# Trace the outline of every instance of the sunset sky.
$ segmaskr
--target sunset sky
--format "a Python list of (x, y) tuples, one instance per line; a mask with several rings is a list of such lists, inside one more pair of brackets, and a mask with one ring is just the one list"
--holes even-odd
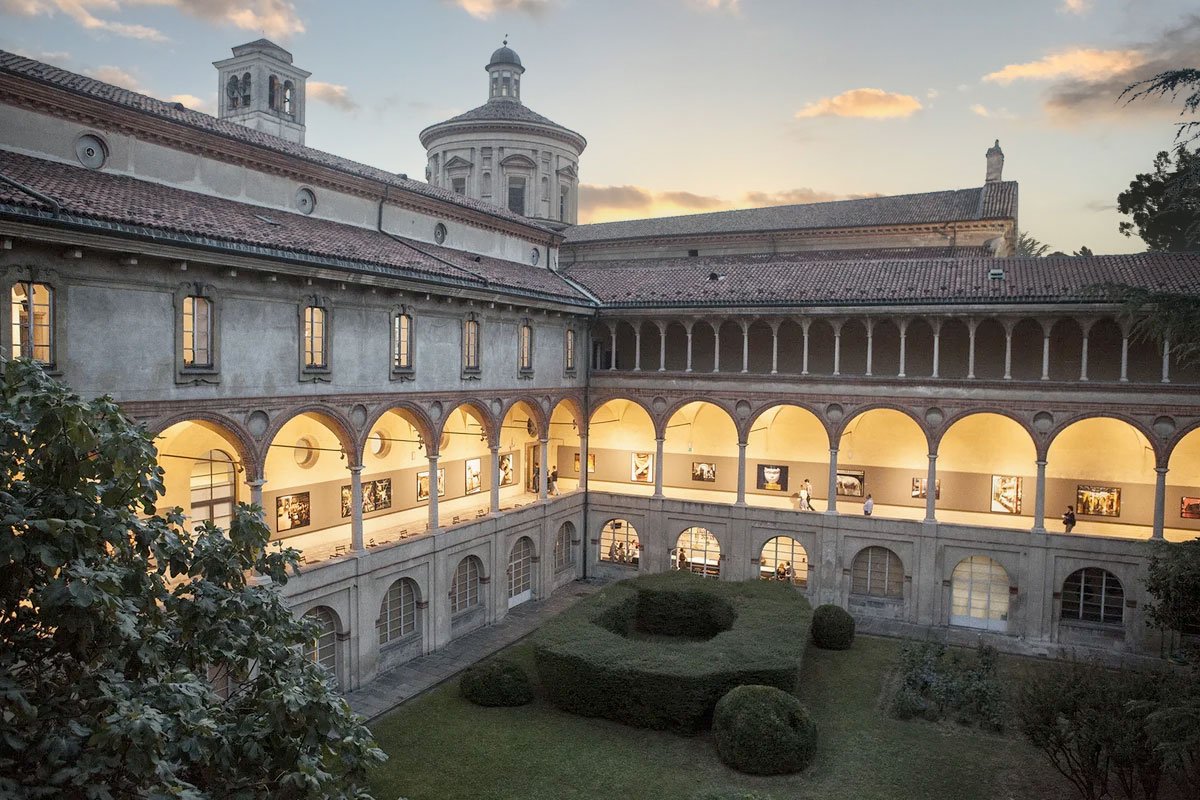
[(397, 0), (393, 2), (250, 0), (0, 0), (0, 47), (210, 112), (215, 104), (218, 77), (210, 62), (229, 56), (229, 47), (264, 35), (293, 51), (297, 65), (310, 71), (307, 144), (390, 170), (423, 176), (425, 157), (416, 135), (424, 127), (486, 101), (485, 63), (506, 34), (527, 68), (521, 92), (527, 106), (588, 137), (581, 163), (581, 222), (977, 186), (984, 178), (984, 152), (998, 137), (1006, 155), (1005, 178), (1020, 181), (1020, 226), (1067, 253), (1086, 244), (1098, 253), (1143, 251), (1143, 242), (1119, 235), (1115, 196), (1173, 140), (1181, 103), (1119, 103), (1116, 97), (1126, 85), (1161, 69), (1200, 65), (1200, 13), (1194, 0), (844, 0)]

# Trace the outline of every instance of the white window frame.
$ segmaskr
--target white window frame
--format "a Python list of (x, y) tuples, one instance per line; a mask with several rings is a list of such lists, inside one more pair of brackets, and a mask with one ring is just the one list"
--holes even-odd
[(396, 306), (391, 310), (390, 325), (390, 349), (389, 356), (391, 376), (393, 380), (412, 380), (415, 372), (414, 365), (414, 338), (415, 330), (414, 317), (406, 306)]

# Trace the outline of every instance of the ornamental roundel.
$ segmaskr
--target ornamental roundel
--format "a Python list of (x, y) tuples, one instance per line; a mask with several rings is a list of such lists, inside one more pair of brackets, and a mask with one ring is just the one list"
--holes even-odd
[(1048, 432), (1054, 425), (1054, 417), (1050, 412), (1042, 411), (1034, 415), (1033, 420), (1033, 427), (1038, 431), (1042, 433)]
[(839, 403), (831, 403), (826, 408), (826, 417), (831, 421), (836, 423), (844, 417), (844, 409)]
[(1160, 416), (1153, 421), (1152, 428), (1158, 436), (1165, 439), (1175, 432), (1177, 425), (1175, 419), (1169, 416)]
[(249, 415), (247, 419), (247, 429), (255, 438), (259, 438), (265, 434), (269, 426), (270, 419), (267, 413), (261, 410), (256, 410)]
[(927, 410), (925, 414), (925, 422), (931, 427), (935, 428), (941, 425), (945, 417), (944, 413), (940, 408), (934, 407)]

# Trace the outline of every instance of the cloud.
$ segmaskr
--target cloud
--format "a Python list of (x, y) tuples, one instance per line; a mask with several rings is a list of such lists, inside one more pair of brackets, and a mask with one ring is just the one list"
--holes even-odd
[(168, 101), (174, 103), (179, 103), (191, 110), (199, 111), (210, 114), (214, 113), (215, 104), (209, 100), (202, 99), (194, 95), (184, 93), (169, 96)]
[(983, 80), (1007, 85), (1017, 80), (1043, 80), (1059, 78), (1070, 78), (1082, 80), (1102, 80), (1137, 67), (1146, 61), (1146, 57), (1136, 49), (1116, 50), (1103, 50), (1078, 48), (1049, 55), (1035, 61), (1007, 65), (1000, 70), (985, 75)]
[(173, 7), (186, 14), (211, 22), (225, 23), (244, 30), (259, 31), (270, 37), (285, 38), (305, 30), (293, 4), (286, 0), (150, 0), (0, 0), (0, 13), (22, 16), (54, 16), (60, 12), (86, 30), (113, 34), (124, 37), (164, 43), (168, 38), (160, 30), (139, 24), (131, 24), (98, 17), (97, 12), (108, 16), (121, 13), (126, 9), (147, 6), (162, 6)]
[(843, 194), (817, 190), (807, 187), (796, 188), (772, 193), (755, 191), (745, 193), (743, 197), (748, 207), (778, 206), (816, 203), (881, 196), (877, 193), (855, 194)]
[(826, 116), (851, 117), (879, 119), (910, 116), (922, 108), (921, 102), (914, 96), (888, 92), (873, 88), (861, 88), (847, 91), (835, 96), (823, 98), (807, 105), (794, 115), (798, 118), (812, 118)]
[(108, 65), (92, 69), (84, 70), (84, 74), (103, 82), (143, 94), (149, 94), (138, 78), (129, 72), (119, 67)]
[(737, 200), (682, 191), (659, 191), (632, 185), (611, 186), (585, 185), (581, 186), (579, 203), (580, 219), (585, 223), (641, 218), (646, 218), (714, 211), (812, 203), (881, 196), (877, 193), (863, 194), (849, 194), (821, 191), (806, 187), (771, 192), (757, 191), (744, 192)]
[(443, 0), (460, 8), (477, 19), (489, 19), (498, 13), (513, 12), (525, 13), (534, 16), (539, 16), (549, 10), (555, 4), (556, 0)]
[(975, 103), (968, 107), (970, 111), (980, 117), (994, 119), (1004, 119), (1008, 120), (1015, 119), (1016, 115), (1012, 113), (1005, 108), (995, 109), (991, 109), (979, 103)]
[(1117, 209), (1116, 205), (1110, 201), (1091, 201), (1084, 204), (1085, 210), (1096, 212), (1104, 212), (1113, 211)]
[(726, 205), (725, 201), (716, 197), (699, 195), (684, 191), (671, 191), (661, 193), (657, 196), (658, 200), (678, 207), (695, 210), (711, 210), (720, 208)]
[(307, 86), (308, 96), (316, 101), (325, 103), (344, 111), (355, 111), (358, 107), (358, 103), (350, 95), (347, 86), (317, 81), (308, 81)]
[(741, 14), (741, 0), (690, 0), (690, 4), (706, 11), (722, 11), (734, 14)]
[(1093, 0), (1063, 0), (1060, 10), (1061, 13), (1066, 13), (1078, 15), (1082, 15), (1090, 11)]
[(70, 62), (73, 59), (71, 53), (66, 51), (53, 51), (31, 50), (20, 47), (10, 47), (6, 46), (2, 49), (7, 49), (16, 54), (23, 57), (48, 63), (59, 64)]

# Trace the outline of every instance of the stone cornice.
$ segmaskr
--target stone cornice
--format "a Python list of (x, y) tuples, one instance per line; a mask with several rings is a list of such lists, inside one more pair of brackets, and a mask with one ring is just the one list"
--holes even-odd
[(584, 137), (565, 128), (521, 121), (492, 119), (449, 121), (435, 124), (424, 129), (419, 135), (422, 146), (429, 149), (441, 139), (464, 133), (477, 133), (494, 134), (509, 133), (533, 135), (551, 139), (570, 146), (580, 155), (588, 144)]

